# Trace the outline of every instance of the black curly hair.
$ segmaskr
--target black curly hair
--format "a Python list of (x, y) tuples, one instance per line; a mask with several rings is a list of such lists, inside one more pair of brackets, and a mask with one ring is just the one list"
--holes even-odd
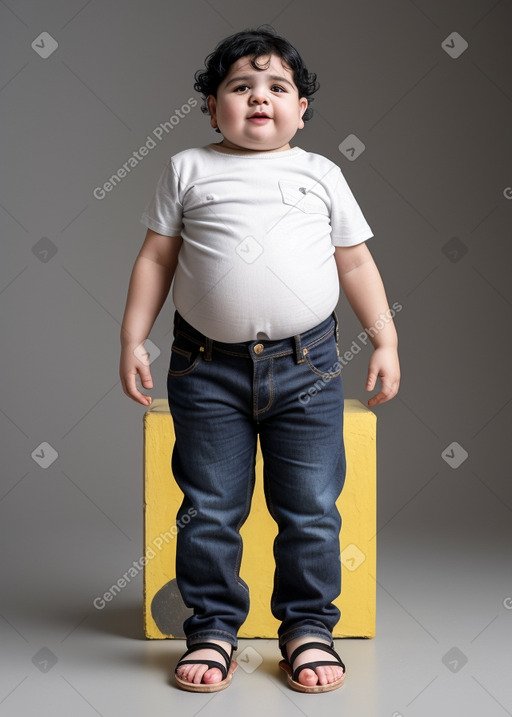
[[(296, 49), (284, 38), (278, 35), (271, 25), (262, 25), (255, 29), (246, 29), (230, 36), (219, 42), (214, 51), (205, 58), (205, 70), (198, 70), (194, 75), (195, 80), (194, 89), (202, 95), (203, 99), (201, 111), (206, 114), (210, 114), (206, 99), (210, 95), (216, 97), (218, 87), (227, 75), (232, 64), (243, 57), (249, 56), (252, 67), (257, 70), (266, 69), (256, 63), (257, 58), (273, 54), (279, 56), (290, 68), (293, 73), (293, 78), (298, 90), (299, 97), (305, 97), (308, 101), (308, 106), (302, 117), (304, 121), (310, 120), (314, 113), (310, 106), (313, 99), (313, 95), (320, 87), (315, 73), (308, 72), (301, 57)], [(216, 131), (221, 132), (217, 127)]]

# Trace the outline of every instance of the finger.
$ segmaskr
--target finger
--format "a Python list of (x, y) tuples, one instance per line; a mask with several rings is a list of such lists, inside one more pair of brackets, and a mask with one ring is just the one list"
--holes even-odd
[(145, 366), (140, 366), (138, 369), (140, 377), (141, 382), (144, 388), (153, 388), (153, 383), (151, 373), (149, 367)]
[(397, 394), (398, 390), (398, 382), (389, 382), (384, 379), (382, 382), (382, 387), (378, 394), (369, 399), (368, 406), (376, 405), (390, 400)]
[(123, 384), (123, 388), (126, 394), (131, 398), (142, 405), (149, 406), (152, 401), (151, 397), (141, 393), (138, 389), (136, 383), (136, 374), (132, 373), (128, 373), (125, 377)]
[(366, 384), (366, 390), (370, 391), (374, 389), (376, 383), (377, 377), (378, 377), (376, 373), (369, 371)]
[(381, 390), (379, 393), (372, 397), (368, 400), (367, 405), (370, 407), (377, 405), (386, 401), (387, 400), (384, 396), (384, 395)]

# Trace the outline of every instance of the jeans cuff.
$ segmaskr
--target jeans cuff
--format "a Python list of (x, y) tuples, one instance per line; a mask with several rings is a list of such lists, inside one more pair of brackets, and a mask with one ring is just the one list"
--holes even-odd
[(238, 649), (238, 641), (237, 636), (219, 629), (214, 629), (210, 630), (205, 630), (198, 632), (196, 632), (188, 636), (186, 640), (187, 648), (190, 649), (194, 644), (210, 640), (219, 640), (229, 642), (234, 648), (234, 650)]
[(322, 629), (313, 627), (309, 628), (307, 626), (304, 626), (293, 629), (291, 629), (282, 635), (279, 640), (279, 645), (283, 658), (287, 660), (286, 648), (286, 644), (290, 641), (300, 637), (306, 636), (314, 638), (321, 638), (327, 640), (330, 647), (334, 646), (332, 635), (327, 629), (322, 630)]

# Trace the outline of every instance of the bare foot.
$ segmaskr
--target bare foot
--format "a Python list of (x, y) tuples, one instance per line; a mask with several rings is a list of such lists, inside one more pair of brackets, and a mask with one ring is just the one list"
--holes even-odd
[[(208, 668), (208, 665), (198, 663), (196, 664), (187, 664), (183, 665), (176, 671), (179, 678), (190, 683), (199, 684), (202, 682), (205, 684), (214, 684), (222, 681), (223, 677), (220, 669), (216, 668)], [(222, 664), (224, 661), (222, 656), (216, 650), (210, 649), (198, 649), (188, 655), (185, 659), (190, 660), (194, 659), (216, 661)], [(208, 640), (222, 647), (229, 655), (231, 651), (231, 644), (227, 642), (218, 640)], [(228, 672), (234, 672), (237, 666), (233, 661), (231, 666), (226, 665)]]
[[(344, 672), (343, 668), (337, 663), (333, 656), (333, 666), (319, 666), (314, 669), (304, 669), (299, 673), (298, 680), (301, 684), (310, 687), (317, 685), (325, 685), (337, 681), (343, 676)], [(311, 649), (303, 652), (295, 659), (292, 666), (292, 670), (308, 662), (323, 661), (330, 660), (331, 656), (326, 652), (316, 649)], [(328, 641), (321, 638), (310, 636), (305, 636), (289, 641), (286, 645), (288, 660), (295, 649), (306, 642), (316, 641), (331, 645)]]

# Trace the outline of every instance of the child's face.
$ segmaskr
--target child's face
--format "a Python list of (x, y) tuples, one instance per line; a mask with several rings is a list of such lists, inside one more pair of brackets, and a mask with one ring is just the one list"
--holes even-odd
[[(218, 127), (225, 139), (220, 144), (235, 150), (274, 151), (289, 149), (289, 142), (300, 128), (305, 127), (302, 117), (307, 107), (307, 98), (299, 98), (292, 73), (278, 56), (270, 55), (270, 64), (266, 70), (256, 70), (251, 66), (249, 57), (243, 57), (231, 66), (227, 75), (217, 88), (217, 99), (210, 94), (207, 99), (212, 127)], [(265, 66), (269, 56), (257, 58), (256, 65)], [(268, 119), (258, 119), (251, 117), (256, 113), (264, 113)]]

